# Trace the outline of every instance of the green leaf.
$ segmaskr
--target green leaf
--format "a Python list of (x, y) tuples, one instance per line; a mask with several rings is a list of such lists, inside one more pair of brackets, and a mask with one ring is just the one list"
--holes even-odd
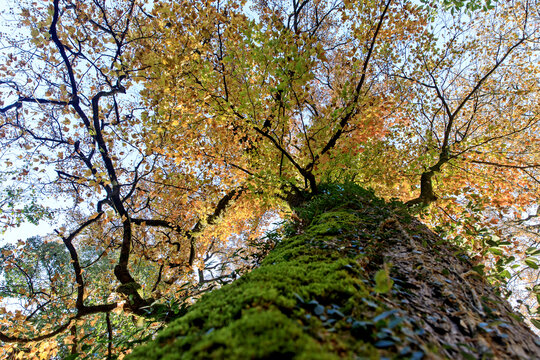
[(481, 275), (484, 275), (484, 271), (485, 265), (481, 264), (474, 266), (472, 269), (476, 272)]
[(535, 247), (530, 247), (526, 250), (526, 254), (531, 255), (529, 256), (534, 256), (540, 254), (540, 249), (539, 249)]
[(539, 267), (537, 263), (535, 258), (530, 257), (524, 260), (525, 264), (531, 268), (536, 269), (534, 270), (539, 269)]
[(487, 250), (490, 252), (495, 255), (502, 256), (503, 254), (502, 249), (498, 247), (491, 247)]
[(384, 294), (389, 292), (391, 289), (393, 285), (394, 281), (390, 278), (388, 269), (385, 264), (384, 269), (379, 270), (375, 275), (375, 281), (376, 285), (374, 289), (374, 291), (380, 294)]
[(540, 319), (536, 318), (531, 318), (530, 320), (531, 322), (536, 328), (540, 329)]

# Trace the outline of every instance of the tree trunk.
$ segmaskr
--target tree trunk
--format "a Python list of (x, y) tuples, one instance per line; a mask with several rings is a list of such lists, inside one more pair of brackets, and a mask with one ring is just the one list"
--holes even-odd
[(466, 256), (444, 242), (399, 206), (385, 203), (368, 192), (352, 185), (330, 187), (297, 211), (303, 222), (271, 251), (260, 267), (245, 275), (233, 283), (206, 295), (195, 304), (185, 316), (173, 322), (150, 343), (135, 349), (129, 359), (337, 359), (375, 359), (388, 358), (411, 359), (540, 359), (540, 340), (523, 323), (521, 319), (484, 279), (472, 270), (473, 265)]

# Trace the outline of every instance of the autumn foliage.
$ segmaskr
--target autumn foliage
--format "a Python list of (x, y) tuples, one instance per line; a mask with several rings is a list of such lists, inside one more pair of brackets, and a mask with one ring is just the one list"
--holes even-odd
[(0, 294), (6, 304), (15, 300), (17, 305), (0, 307), (0, 355), (13, 358), (122, 357), (137, 343), (148, 338), (169, 319), (180, 315), (201, 294), (255, 267), (272, 242), (262, 237), (271, 224), (290, 216), (292, 208), (319, 191), (320, 183), (351, 181), (373, 189), (380, 197), (400, 199), (450, 241), (465, 247), (484, 265), (478, 269), (505, 292), (519, 279), (522, 304), (535, 322), (537, 288), (538, 194), (540, 190), (539, 37), (540, 19), (534, 3), (520, 0), (497, 3), (468, 2), (362, 1), (157, 1), (53, 0), (39, 3), (23, 2), (3, 15), (11, 19), (1, 39), (4, 50), (0, 67), (0, 139), (2, 150), (0, 221), (5, 228), (48, 219), (57, 227), (53, 234), (40, 234), (3, 246)]

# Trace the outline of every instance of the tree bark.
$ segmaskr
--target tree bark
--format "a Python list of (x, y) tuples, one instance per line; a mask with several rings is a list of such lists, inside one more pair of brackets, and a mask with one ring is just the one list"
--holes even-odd
[(410, 215), (403, 206), (385, 204), (370, 193), (355, 186), (332, 186), (297, 211), (301, 220), (293, 232), (280, 241), (259, 267), (231, 284), (206, 295), (195, 304), (185, 316), (173, 322), (150, 343), (135, 349), (128, 359), (338, 359), (344, 358), (463, 359), (527, 359), (540, 358), (540, 339), (522, 322), (520, 317), (484, 278), (472, 270), (474, 265), (464, 253), (444, 242), (436, 235)]

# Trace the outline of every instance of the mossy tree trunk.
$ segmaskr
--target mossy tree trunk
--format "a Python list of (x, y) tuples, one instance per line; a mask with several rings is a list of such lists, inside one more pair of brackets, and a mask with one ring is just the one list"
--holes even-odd
[(484, 279), (474, 272), (467, 256), (456, 256), (456, 251), (399, 207), (386, 204), (368, 192), (353, 186), (333, 186), (298, 211), (303, 221), (298, 227), (295, 234), (282, 240), (258, 268), (229, 285), (206, 295), (195, 304), (185, 316), (173, 322), (152, 342), (135, 349), (129, 359), (367, 359), (395, 358), (404, 359), (540, 359), (540, 341), (523, 323), (520, 318)]

